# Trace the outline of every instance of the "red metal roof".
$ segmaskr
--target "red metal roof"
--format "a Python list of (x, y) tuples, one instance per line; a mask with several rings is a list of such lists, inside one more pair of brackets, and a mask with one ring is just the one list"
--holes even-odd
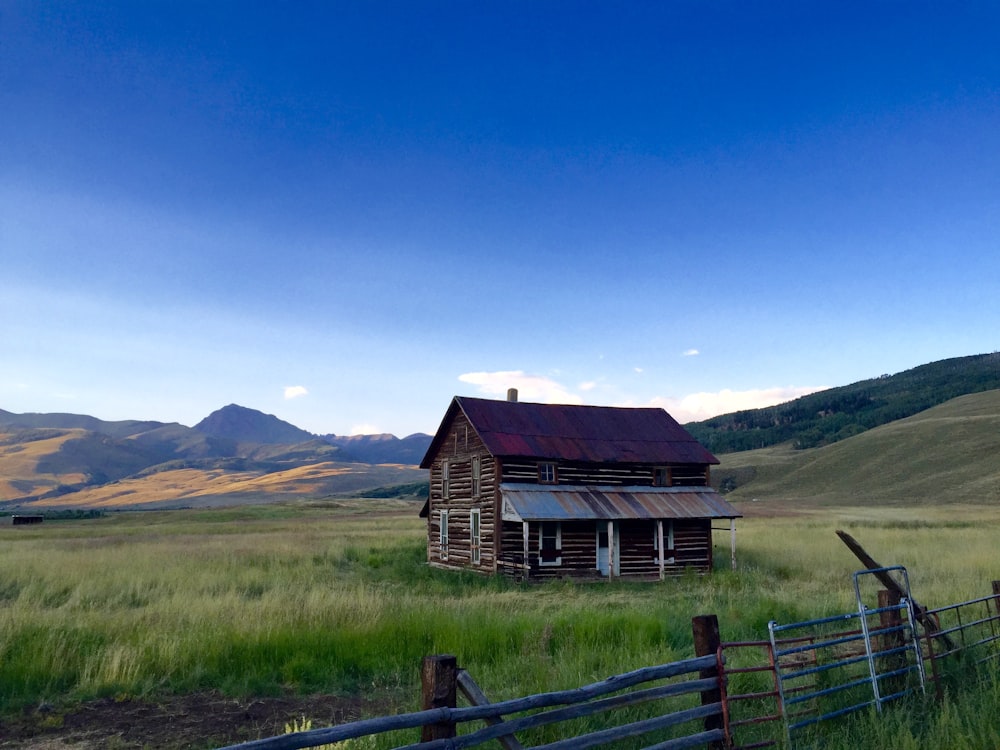
[(462, 397), (455, 397), (421, 465), (428, 468), (458, 408), (463, 412), (492, 456), (549, 459), (598, 463), (673, 463), (718, 464), (718, 460), (663, 409), (543, 404)]
[(504, 482), (501, 486), (504, 514), (523, 520), (570, 520), (593, 519), (613, 520), (626, 519), (667, 519), (738, 518), (743, 516), (718, 493), (710, 487), (639, 487), (547, 486)]

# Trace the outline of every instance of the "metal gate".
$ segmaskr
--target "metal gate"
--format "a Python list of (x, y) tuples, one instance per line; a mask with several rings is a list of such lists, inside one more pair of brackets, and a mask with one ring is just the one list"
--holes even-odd
[[(781, 625), (773, 621), (767, 625), (773, 651), (780, 707), (784, 719), (789, 748), (793, 748), (795, 739), (820, 722), (873, 706), (880, 712), (883, 704), (925, 688), (923, 659), (914, 628), (916, 620), (906, 569), (901, 565), (854, 573), (857, 612), (814, 620)], [(870, 607), (863, 600), (860, 582), (864, 577), (897, 574), (900, 591), (906, 593), (899, 600)]]

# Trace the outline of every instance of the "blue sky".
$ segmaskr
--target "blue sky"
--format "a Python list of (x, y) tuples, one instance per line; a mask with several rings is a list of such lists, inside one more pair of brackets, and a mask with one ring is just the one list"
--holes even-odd
[(498, 395), (519, 386), (522, 400), (664, 407), (682, 421), (769, 403), (942, 359), (1000, 349), (1000, 5), (986, 2), (463, 2), (4, 2), (0, 8), (0, 409), (195, 423), (228, 402), (259, 409), (317, 433), (434, 431), (452, 395)]

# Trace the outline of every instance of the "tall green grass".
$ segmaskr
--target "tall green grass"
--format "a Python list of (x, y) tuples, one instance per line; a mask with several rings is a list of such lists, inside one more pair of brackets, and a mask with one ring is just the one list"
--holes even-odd
[[(403, 710), (416, 708), (420, 658), (431, 653), (452, 653), (494, 700), (586, 684), (620, 672), (692, 656), (690, 619), (695, 614), (716, 613), (726, 640), (764, 639), (768, 620), (787, 622), (853, 610), (850, 576), (860, 566), (833, 533), (837, 527), (851, 531), (880, 562), (909, 565), (915, 596), (932, 607), (983, 596), (1000, 572), (995, 543), (998, 523), (989, 509), (951, 508), (946, 516), (927, 511), (904, 519), (858, 508), (793, 518), (747, 519), (739, 523), (737, 571), (728, 570), (728, 534), (719, 534), (716, 571), (708, 577), (688, 576), (658, 584), (609, 582), (523, 585), (496, 578), (434, 570), (425, 564), (424, 527), (413, 508), (406, 513), (373, 513), (379, 506), (369, 499), (360, 509), (290, 506), (222, 511), (123, 514), (101, 519), (5, 529), (0, 536), (0, 713), (43, 702), (65, 704), (101, 696), (138, 697), (216, 689), (233, 696), (272, 695), (287, 691), (382, 695)], [(920, 738), (939, 730), (923, 725), (914, 728)], [(996, 725), (974, 731), (995, 737)]]

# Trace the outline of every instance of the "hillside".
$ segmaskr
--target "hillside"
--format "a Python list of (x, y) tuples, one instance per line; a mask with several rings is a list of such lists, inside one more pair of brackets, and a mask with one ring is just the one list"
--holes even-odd
[(382, 490), (386, 496), (412, 493), (414, 484), (426, 479), (426, 473), (409, 466), (321, 462), (313, 464), (269, 471), (249, 470), (186, 468), (166, 469), (94, 487), (85, 488), (71, 494), (51, 496), (29, 504), (33, 511), (43, 511), (62, 508), (123, 508), (134, 509), (189, 508), (271, 503), (278, 499), (313, 498), (352, 494), (364, 495), (372, 493), (374, 488), (400, 487), (398, 493)]
[(686, 429), (715, 454), (749, 450), (789, 443), (795, 448), (810, 448), (833, 443), (882, 425), (908, 417), (962, 395), (1000, 388), (1000, 352), (944, 360), (924, 365), (893, 375), (886, 375), (845, 386), (830, 389), (771, 407), (722, 415), (705, 421), (685, 425)]
[(826, 446), (798, 451), (785, 446), (722, 455), (722, 464), (713, 471), (713, 482), (730, 492), (727, 499), (802, 506), (870, 504), (900, 506), (953, 503), (1000, 505), (1000, 390), (995, 390), (962, 396), (925, 411)]
[(124, 506), (175, 507), (206, 504), (268, 502), (278, 498), (372, 492), (392, 495), (394, 486), (403, 485), (397, 492), (412, 493), (412, 485), (426, 481), (426, 473), (416, 468), (430, 436), (411, 436), (402, 440), (390, 435), (346, 437), (315, 436), (273, 416), (231, 404), (211, 414), (193, 428), (174, 423), (135, 421), (106, 422), (86, 415), (60, 414), (16, 414), (0, 410), (0, 508)]

